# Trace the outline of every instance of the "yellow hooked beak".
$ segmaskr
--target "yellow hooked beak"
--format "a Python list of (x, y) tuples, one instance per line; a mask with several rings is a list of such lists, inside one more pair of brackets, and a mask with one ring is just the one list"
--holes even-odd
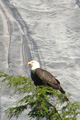
[(28, 65), (32, 65), (33, 63), (32, 62), (28, 62)]

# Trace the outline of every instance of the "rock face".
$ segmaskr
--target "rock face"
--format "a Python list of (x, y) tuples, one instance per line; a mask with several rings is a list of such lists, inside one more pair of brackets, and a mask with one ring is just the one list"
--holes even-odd
[[(70, 92), (72, 94), (72, 98), (70, 99), (76, 100), (80, 100), (80, 93), (79, 95), (80, 89), (80, 72), (79, 74), (80, 68), (80, 1), (78, 0), (45, 0), (18, 0), (20, 1), (14, 0), (0, 0), (0, 64), (0, 70), (10, 74), (19, 75), (24, 75), (30, 77), (30, 70), (28, 66), (27, 67), (27, 62), (31, 60), (31, 59), (35, 59), (39, 61), (44, 69), (46, 69), (49, 71), (58, 78), (66, 92)], [(6, 90), (4, 86), (2, 86), (2, 87), (2, 92), (0, 88), (0, 106), (2, 106), (0, 110), (2, 111), (1, 114), (1, 120), (8, 120), (4, 114), (4, 110), (8, 108), (8, 107), (16, 104), (16, 100), (19, 99), (19, 95), (13, 98), (9, 98), (9, 94), (5, 94), (10, 91)], [(19, 120), (23, 120), (25, 119), (26, 111), (20, 116)]]

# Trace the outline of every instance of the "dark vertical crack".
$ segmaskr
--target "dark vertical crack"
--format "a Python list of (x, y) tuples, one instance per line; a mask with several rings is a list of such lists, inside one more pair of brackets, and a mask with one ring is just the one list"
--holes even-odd
[[(11, 6), (8, 0), (3, 0), (4, 4), (6, 4), (10, 10), (11, 12), (11, 13), (15, 19), (19, 24), (21, 27), (21, 28), (23, 31), (25, 35), (23, 35), (23, 45), (25, 46), (25, 50), (27, 50), (25, 54), (25, 55), (22, 56), (25, 56), (23, 59), (27, 58), (26, 57), (26, 54), (29, 56), (27, 56), (28, 58), (27, 57), (28, 61), (32, 59), (34, 59), (32, 56), (30, 49), (28, 45), (29, 42), (32, 46), (32, 50), (34, 51), (38, 51), (36, 52), (35, 53), (35, 57), (37, 57), (38, 61), (41, 63), (39, 54), (38, 50), (38, 46), (37, 45), (30, 35), (29, 29), (27, 25), (24, 20), (23, 20), (21, 16), (17, 10), (12, 4)], [(26, 29), (25, 30), (25, 28), (26, 28)], [(26, 44), (25, 45), (25, 43), (26, 43)]]

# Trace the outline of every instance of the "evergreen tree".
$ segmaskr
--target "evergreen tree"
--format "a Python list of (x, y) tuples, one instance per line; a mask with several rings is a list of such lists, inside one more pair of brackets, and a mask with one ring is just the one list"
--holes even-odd
[[(14, 95), (17, 94), (25, 94), (26, 92), (26, 95), (19, 100), (17, 106), (9, 108), (6, 111), (7, 116), (10, 118), (14, 117), (13, 116), (17, 117), (25, 110), (30, 108), (30, 110), (28, 114), (30, 118), (37, 118), (37, 120), (39, 120), (39, 118), (46, 118), (46, 120), (77, 120), (77, 115), (79, 115), (80, 113), (80, 103), (78, 102), (74, 102), (68, 101), (66, 100), (66, 96), (57, 90), (55, 90), (52, 88), (48, 86), (47, 87), (43, 86), (38, 86), (36, 89), (33, 83), (30, 79), (23, 76), (15, 76), (6, 74), (1, 72), (0, 75), (1, 79), (2, 77), (2, 82), (5, 83), (8, 88), (12, 88), (14, 86), (15, 88), (12, 94)], [(69, 98), (69, 95), (68, 96)]]

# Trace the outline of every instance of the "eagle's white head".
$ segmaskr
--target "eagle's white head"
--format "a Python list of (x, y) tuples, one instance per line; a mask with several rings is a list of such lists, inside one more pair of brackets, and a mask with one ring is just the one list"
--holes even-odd
[(32, 66), (31, 70), (36, 70), (34, 69), (40, 68), (40, 66), (39, 62), (38, 62), (34, 60), (31, 60), (33, 61), (27, 62), (29, 63), (27, 64)]

